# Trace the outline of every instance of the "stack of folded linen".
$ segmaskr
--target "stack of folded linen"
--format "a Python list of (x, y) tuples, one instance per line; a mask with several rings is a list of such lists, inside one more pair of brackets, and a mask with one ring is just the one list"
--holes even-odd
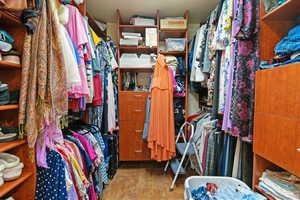
[(122, 32), (123, 39), (122, 37), (120, 40), (120, 45), (131, 46), (138, 46), (141, 41), (143, 41), (143, 36), (142, 38), (141, 33), (136, 33), (126, 32)]
[(262, 61), (260, 67), (263, 69), (276, 67), (300, 62), (300, 25), (297, 25), (297, 26), (291, 29), (286, 37), (283, 38), (276, 46), (274, 50), (276, 55), (275, 57), (271, 59), (266, 61)]
[(299, 200), (300, 198), (300, 178), (294, 176), (287, 172), (276, 172), (268, 170), (266, 170), (263, 174), (261, 178), (260, 177), (259, 187), (267, 193), (274, 197), (275, 199), (284, 200)]

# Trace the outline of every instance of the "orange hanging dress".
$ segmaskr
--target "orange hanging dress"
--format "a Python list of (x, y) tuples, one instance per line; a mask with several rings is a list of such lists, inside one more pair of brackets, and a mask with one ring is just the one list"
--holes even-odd
[(151, 159), (158, 161), (164, 161), (169, 160), (174, 157), (176, 153), (175, 148), (175, 130), (174, 123), (173, 100), (173, 88), (171, 76), (169, 72), (168, 66), (165, 62), (165, 58), (163, 55), (159, 55), (155, 66), (151, 89), (151, 101), (150, 116), (148, 138), (148, 146), (151, 150)]

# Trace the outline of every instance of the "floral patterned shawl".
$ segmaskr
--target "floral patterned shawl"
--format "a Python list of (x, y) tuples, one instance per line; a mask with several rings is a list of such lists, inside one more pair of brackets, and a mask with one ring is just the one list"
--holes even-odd
[(52, 0), (45, 0), (43, 3), (40, 19), (35, 33), (32, 35), (27, 34), (25, 38), (22, 61), (22, 75), (20, 101), (19, 115), (20, 133), (21, 131), (20, 137), (27, 135), (28, 144), (30, 148), (34, 148), (38, 136), (47, 124), (52, 124), (59, 126), (59, 122), (63, 117), (67, 115), (68, 101), (66, 79), (65, 67), (63, 64), (63, 59), (60, 42), (58, 38), (58, 20), (55, 15), (53, 5), (49, 2)]

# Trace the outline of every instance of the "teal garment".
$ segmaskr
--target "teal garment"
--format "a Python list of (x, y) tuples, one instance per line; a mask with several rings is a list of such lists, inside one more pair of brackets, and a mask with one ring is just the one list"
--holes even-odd
[(148, 137), (149, 126), (150, 120), (150, 110), (151, 100), (149, 95), (147, 99), (146, 110), (146, 121), (145, 119), (143, 134), (142, 139), (145, 141), (147, 141)]

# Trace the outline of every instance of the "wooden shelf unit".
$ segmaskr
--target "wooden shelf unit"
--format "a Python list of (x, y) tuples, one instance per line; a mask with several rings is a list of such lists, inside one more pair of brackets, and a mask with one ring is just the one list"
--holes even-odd
[[(142, 131), (144, 126), (146, 103), (148, 92), (142, 91), (124, 91), (122, 88), (122, 72), (152, 72), (153, 68), (145, 68), (137, 66), (133, 68), (125, 67), (118, 67), (119, 91), (119, 99), (120, 121), (120, 161), (129, 161), (150, 160), (150, 153), (146, 143), (142, 141)], [(164, 40), (166, 38), (176, 38), (180, 37), (185, 38), (188, 42), (188, 35), (187, 30), (160, 30), (160, 14), (157, 10), (155, 16), (156, 22), (156, 26), (139, 26), (129, 25), (127, 20), (122, 19), (120, 11), (117, 10), (117, 20), (118, 24), (117, 27), (118, 37), (117, 39), (119, 42), (123, 31), (142, 33), (142, 35), (145, 35), (145, 28), (157, 28), (158, 43), (156, 47), (148, 47), (140, 46), (136, 47), (128, 46), (119, 46), (118, 51), (118, 58), (119, 62), (122, 53), (153, 53), (167, 55), (183, 56), (186, 66), (186, 74), (185, 78), (186, 92), (188, 94), (187, 80), (188, 68), (188, 45), (186, 41), (185, 51), (181, 52), (177, 51), (165, 52), (160, 52), (159, 47), (159, 42)], [(184, 97), (174, 97), (174, 99), (182, 101), (183, 98), (185, 108), (187, 111), (187, 95)], [(184, 16), (188, 21), (188, 13), (186, 10)], [(128, 138), (133, 138), (129, 142)]]
[[(185, 38), (186, 41), (185, 46), (185, 50), (183, 51), (160, 51), (160, 49), (158, 49), (158, 54), (161, 54), (166, 56), (171, 55), (169, 56), (183, 57), (185, 64), (186, 68), (185, 72), (186, 70), (185, 76), (179, 75), (181, 76), (175, 75), (175, 77), (184, 77), (185, 79), (185, 91), (186, 95), (183, 97), (174, 97), (174, 99), (179, 100), (184, 99), (185, 116), (185, 120), (187, 120), (188, 114), (188, 82), (188, 55), (188, 30), (186, 29), (179, 29), (175, 30), (171, 29), (161, 29), (160, 27), (159, 32), (159, 43), (160, 43), (164, 42), (166, 38)], [(190, 11), (186, 10), (183, 15), (186, 20), (187, 20), (187, 25), (189, 21), (189, 12)]]
[[(26, 139), (10, 142), (4, 143), (0, 143), (0, 152), (7, 152), (15, 155), (19, 157), (24, 166), (21, 177), (13, 181), (5, 182), (4, 185), (0, 186), (0, 199), (7, 197), (7, 195), (14, 197), (16, 199), (26, 199), (30, 200), (34, 199), (35, 193), (35, 185), (36, 177), (35, 179), (36, 170), (35, 163), (29, 159), (29, 150)], [(6, 11), (0, 10), (0, 28), (8, 32), (15, 40), (14, 44), (14, 48), (22, 55), (23, 49), (23, 45), (26, 32), (26, 29), (18, 17)], [(0, 61), (0, 79), (2, 83), (8, 84), (9, 90), (19, 90), (21, 83), (21, 76), (22, 64), (18, 64), (2, 61)], [(12, 105), (4, 105), (0, 106), (0, 125), (10, 124), (12, 126), (18, 126), (18, 112), (19, 104), (14, 104)]]
[[(300, 175), (300, 154), (299, 150), (300, 146), (300, 132), (299, 128), (300, 120), (300, 87), (299, 83), (300, 79), (300, 63), (296, 63), (269, 69), (261, 70), (256, 72), (255, 104), (254, 121), (253, 149), (254, 153), (253, 182), (253, 189), (265, 195), (268, 199), (273, 200), (272, 196), (265, 193), (258, 187), (259, 179), (264, 171), (267, 169), (278, 171), (285, 170), (299, 177)], [(261, 60), (264, 61), (274, 57), (274, 48), (278, 42), (280, 42), (296, 24), (296, 18), (299, 14), (300, 0), (289, 0), (280, 6), (268, 13), (265, 12), (263, 0), (261, 0), (260, 40)]]
[[(142, 132), (144, 125), (145, 117), (146, 103), (148, 92), (146, 91), (127, 91), (123, 90), (122, 79), (122, 73), (130, 72), (143, 73), (147, 73), (151, 74), (154, 70), (152, 68), (148, 68), (136, 66), (136, 67), (118, 67), (119, 87), (119, 93), (118, 91), (119, 99), (120, 127), (119, 135), (120, 143), (120, 161), (145, 161), (150, 160), (150, 152), (147, 147), (147, 143), (142, 140)], [(123, 19), (119, 10), (117, 10), (117, 17), (118, 24), (117, 28), (118, 36), (118, 41), (119, 43), (123, 31), (124, 32), (133, 32), (140, 33), (145, 37), (145, 28), (156, 28), (158, 33), (159, 26), (158, 19), (158, 10), (155, 15), (156, 21), (156, 26), (141, 26), (129, 25), (128, 20)], [(158, 43), (155, 47), (141, 46), (119, 46), (118, 51), (118, 62), (122, 54), (123, 53), (157, 53), (158, 49)]]

